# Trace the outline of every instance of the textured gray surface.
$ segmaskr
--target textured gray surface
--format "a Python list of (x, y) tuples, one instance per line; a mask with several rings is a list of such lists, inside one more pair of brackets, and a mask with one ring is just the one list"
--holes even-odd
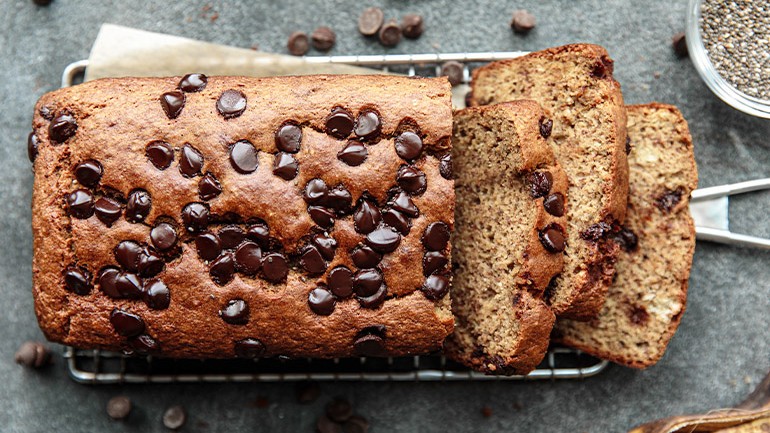
[[(32, 174), (24, 151), (33, 105), (40, 95), (57, 87), (61, 71), (69, 62), (85, 58), (101, 23), (109, 22), (242, 47), (258, 44), (265, 51), (284, 52), (285, 37), (296, 28), (310, 32), (316, 25), (329, 25), (338, 31), (338, 43), (331, 54), (531, 50), (582, 40), (604, 45), (616, 61), (616, 73), (629, 104), (655, 100), (677, 104), (690, 122), (703, 186), (770, 176), (770, 123), (735, 112), (710, 93), (687, 60), (676, 60), (669, 47), (670, 35), (684, 29), (685, 1), (660, 0), (641, 2), (614, 0), (532, 2), (423, 0), (419, 2), (371, 1), (395, 18), (410, 10), (425, 14), (427, 31), (420, 41), (404, 41), (391, 51), (359, 36), (355, 30), (356, 16), (368, 4), (347, 0), (308, 5), (303, 0), (251, 2), (211, 2), (217, 21), (200, 16), (206, 0), (183, 2), (117, 2), (57, 0), (48, 8), (35, 7), (29, 0), (0, 0), (0, 160), (5, 162), (0, 174), (0, 282), (3, 294), (0, 347), (0, 431), (163, 431), (160, 420), (164, 406), (183, 403), (192, 415), (186, 431), (312, 431), (312, 422), (332, 396), (345, 395), (373, 423), (372, 431), (522, 431), (621, 431), (651, 418), (736, 404), (770, 368), (770, 266), (770, 253), (698, 243), (687, 314), (663, 361), (643, 373), (614, 366), (600, 376), (582, 381), (511, 383), (346, 383), (323, 384), (323, 397), (311, 406), (296, 405), (290, 384), (228, 384), (89, 387), (69, 381), (61, 358), (45, 372), (29, 372), (12, 363), (13, 352), (23, 340), (42, 338), (35, 321), (30, 292), (31, 233), (29, 208)], [(755, 194), (734, 201), (733, 228), (770, 236), (766, 210), (770, 194)], [(111, 423), (103, 409), (109, 397), (120, 392), (133, 397), (136, 409), (127, 424)], [(538, 17), (538, 28), (526, 38), (513, 35), (506, 25), (513, 8), (526, 7)], [(269, 408), (257, 408), (252, 404), (259, 395), (270, 400)], [(479, 410), (487, 405), (494, 413), (484, 419)]]

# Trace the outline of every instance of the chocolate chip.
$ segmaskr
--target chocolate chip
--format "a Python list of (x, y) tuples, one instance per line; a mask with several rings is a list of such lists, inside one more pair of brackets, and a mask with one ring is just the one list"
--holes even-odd
[(142, 246), (135, 242), (126, 240), (128, 241), (121, 241), (114, 250), (114, 256), (119, 265), (124, 269), (135, 273), (138, 269), (139, 258), (143, 251)]
[(50, 350), (42, 343), (31, 341), (27, 341), (20, 346), (14, 356), (14, 361), (18, 364), (28, 367), (35, 368), (40, 368), (46, 365), (50, 362), (51, 356)]
[(232, 299), (219, 311), (219, 315), (226, 323), (236, 325), (243, 325), (247, 323), (249, 318), (249, 306), (243, 299)]
[(204, 233), (197, 236), (195, 240), (196, 249), (200, 258), (206, 261), (210, 261), (216, 259), (221, 252), (222, 247), (220, 239), (216, 234), (210, 233)]
[(539, 232), (539, 239), (546, 250), (550, 252), (555, 253), (564, 251), (566, 245), (563, 230), (559, 225), (552, 223)]
[(124, 396), (117, 396), (110, 399), (107, 404), (106, 410), (109, 417), (115, 420), (120, 420), (125, 419), (129, 415), (132, 406), (131, 401), (128, 397)]
[(336, 300), (330, 291), (322, 287), (317, 287), (309, 293), (308, 300), (308, 304), (311, 310), (316, 314), (324, 316), (331, 315), (334, 310)]
[(305, 201), (313, 205), (318, 205), (322, 203), (329, 191), (328, 187), (324, 181), (320, 179), (311, 179), (307, 184), (304, 191), (303, 197)]
[(99, 289), (108, 296), (115, 298), (121, 298), (122, 294), (117, 287), (117, 283), (120, 272), (116, 267), (105, 267), (100, 272), (98, 279)]
[(199, 196), (202, 200), (206, 201), (211, 200), (221, 194), (222, 190), (221, 185), (215, 175), (214, 176), (211, 172), (207, 172), (200, 180), (198, 184)]
[(230, 148), (230, 154), (229, 158), (232, 166), (236, 171), (242, 174), (246, 174), (254, 172), (257, 169), (259, 161), (257, 151), (253, 145), (253, 144), (246, 140), (240, 140), (232, 145)]
[(248, 338), (234, 342), (234, 349), (235, 355), (239, 358), (252, 359), (260, 357), (264, 354), (266, 349), (264, 345), (260, 340), (253, 338)]
[(345, 147), (337, 154), (337, 158), (341, 161), (350, 166), (357, 166), (362, 164), (368, 158), (368, 151), (365, 145), (355, 140), (350, 140)]
[(290, 123), (286, 123), (279, 128), (275, 135), (275, 142), (276, 146), (280, 151), (290, 153), (297, 153), (300, 149), (302, 138), (302, 129), (297, 125)]
[(358, 29), (361, 34), (365, 36), (373, 36), (378, 32), (383, 23), (384, 17), (384, 13), (380, 8), (374, 7), (369, 7), (363, 11), (358, 20)]
[(627, 136), (626, 138), (625, 147), (625, 151), (626, 155), (629, 155), (632, 149), (630, 136)]
[(280, 152), (275, 155), (273, 170), (273, 174), (287, 181), (294, 179), (298, 173), (299, 166), (298, 162), (292, 154)]
[(194, 73), (192, 74), (188, 74), (183, 77), (178, 84), (178, 88), (184, 92), (189, 93), (193, 93), (202, 91), (206, 87), (208, 79), (206, 75), (198, 73)]
[(223, 92), (218, 99), (216, 104), (218, 112), (226, 119), (234, 118), (240, 116), (245, 111), (247, 104), (247, 98), (243, 93), (237, 90), (230, 89)]
[(28, 156), (30, 162), (34, 163), (35, 160), (38, 154), (39, 140), (34, 132), (30, 132), (28, 136), (27, 146)]
[(260, 247), (255, 243), (250, 241), (246, 241), (239, 246), (235, 252), (235, 269), (246, 275), (254, 275), (261, 267), (262, 252)]
[(386, 298), (387, 294), (387, 286), (384, 284), (380, 286), (378, 291), (372, 295), (367, 297), (357, 297), (359, 304), (364, 308), (375, 309), (380, 307), (384, 302)]
[(145, 154), (149, 161), (159, 170), (163, 170), (169, 167), (173, 161), (174, 153), (172, 146), (166, 142), (158, 140), (148, 143), (145, 150)]
[(552, 131), (553, 123), (552, 119), (547, 119), (543, 117), (539, 120), (539, 127), (540, 135), (545, 139), (551, 136)]
[(473, 94), (472, 90), (469, 90), (465, 95), (464, 101), (466, 107), (470, 107), (473, 106)]
[(665, 213), (670, 213), (673, 208), (680, 202), (684, 193), (684, 189), (681, 187), (679, 187), (674, 190), (667, 190), (655, 198), (654, 205), (658, 208)]
[(365, 328), (358, 333), (355, 338), (353, 344), (354, 350), (358, 355), (365, 356), (386, 356), (387, 352), (385, 346), (385, 327), (380, 325)]
[(257, 223), (249, 226), (247, 230), (246, 237), (256, 242), (261, 248), (266, 249), (269, 247), (269, 229), (267, 225), (263, 223)]
[(303, 381), (297, 383), (295, 387), (295, 393), (298, 404), (309, 404), (317, 400), (321, 393), (321, 389), (319, 383), (315, 381)]
[(86, 219), (93, 215), (94, 211), (94, 198), (90, 191), (83, 189), (78, 189), (67, 195), (66, 200), (69, 214), (74, 217), (80, 219)]
[(143, 299), (145, 303), (150, 309), (161, 310), (168, 308), (170, 301), (170, 292), (168, 288), (161, 280), (153, 278), (149, 280), (145, 281), (143, 295)]
[(411, 39), (415, 39), (419, 38), (422, 34), (424, 30), (423, 18), (421, 15), (413, 14), (407, 14), (402, 17), (401, 28), (403, 35), (407, 38)]
[(400, 191), (394, 198), (390, 203), (393, 208), (394, 209), (412, 218), (416, 218), (419, 214), (419, 210), (413, 202), (410, 196), (403, 191)]
[(593, 224), (586, 229), (581, 233), (581, 237), (586, 240), (593, 241), (598, 241), (604, 239), (608, 237), (612, 234), (613, 230), (612, 226), (608, 223), (602, 221), (598, 223)]
[(371, 248), (380, 253), (389, 253), (395, 251), (401, 240), (401, 235), (393, 229), (387, 226), (383, 226), (367, 235), (366, 242)]
[(359, 233), (366, 234), (371, 232), (377, 228), (381, 220), (381, 215), (379, 210), (375, 204), (367, 200), (362, 200), (354, 214), (354, 228)]
[(165, 264), (162, 258), (153, 251), (145, 248), (139, 256), (138, 267), (138, 272), (141, 277), (152, 277), (160, 273), (164, 268)]
[(186, 143), (182, 148), (180, 154), (180, 161), (179, 163), (180, 171), (184, 177), (193, 177), (201, 174), (201, 172), (204, 162), (204, 157), (197, 149), (188, 143)]
[(543, 206), (548, 213), (555, 216), (560, 217), (564, 215), (564, 196), (560, 193), (552, 193), (545, 198), (543, 202)]
[(151, 205), (152, 201), (149, 193), (144, 190), (134, 190), (129, 193), (126, 205), (126, 211), (125, 215), (128, 222), (137, 223), (144, 221), (149, 214), (151, 209)]
[(158, 354), (161, 350), (159, 343), (154, 339), (150, 336), (146, 334), (143, 334), (135, 337), (129, 338), (128, 343), (133, 349), (135, 351), (140, 354)]
[(33, 3), (38, 6), (44, 7), (49, 6), (52, 2), (54, 0), (32, 0)]
[(177, 241), (177, 235), (174, 227), (170, 223), (162, 222), (153, 227), (150, 233), (150, 238), (155, 248), (161, 251), (165, 251), (173, 247)]
[(49, 120), (49, 121), (53, 119), (53, 113), (50, 107), (46, 106), (44, 106), (39, 109), (39, 113), (44, 119)]
[(70, 113), (64, 112), (53, 119), (49, 125), (48, 132), (49, 138), (53, 143), (57, 144), (65, 142), (66, 140), (75, 135), (78, 127), (76, 120)]
[(591, 71), (591, 76), (604, 79), (612, 77), (613, 69), (613, 61), (606, 56), (602, 56), (602, 58), (595, 63)]
[(95, 202), (94, 206), (95, 214), (99, 220), (109, 227), (111, 227), (113, 223), (119, 219), (122, 214), (122, 209), (120, 203), (108, 197), (101, 197)]
[(182, 210), (182, 217), (186, 230), (190, 232), (199, 232), (205, 229), (208, 226), (209, 210), (204, 204), (196, 202), (187, 204)]
[(460, 62), (454, 61), (448, 61), (442, 64), (441, 69), (440, 76), (446, 76), (451, 85), (454, 86), (461, 84), (463, 82), (464, 74), (464, 66)]
[(641, 326), (646, 324), (649, 319), (649, 314), (645, 308), (641, 306), (632, 306), (629, 312), (629, 319), (633, 324)]
[(452, 180), (453, 176), (453, 171), (452, 167), (451, 154), (447, 153), (441, 157), (439, 164), (439, 169), (440, 175), (444, 178), (448, 180)]
[(419, 157), (423, 148), (423, 142), (420, 136), (410, 131), (404, 131), (395, 139), (395, 149), (399, 157), (406, 160), (412, 160)]
[(227, 225), (219, 230), (218, 235), (223, 249), (234, 249), (239, 245), (245, 240), (246, 234), (243, 229), (238, 226), (234, 225)]
[(185, 104), (185, 94), (180, 91), (171, 91), (161, 95), (160, 100), (163, 110), (169, 119), (175, 119), (180, 115)]
[(353, 409), (351, 405), (348, 401), (343, 399), (337, 398), (327, 404), (326, 409), (326, 415), (333, 421), (340, 423), (345, 421), (349, 419), (353, 414)]
[(551, 190), (553, 182), (553, 175), (548, 171), (538, 171), (528, 174), (527, 181), (529, 185), (531, 198), (537, 198), (546, 196)]
[(209, 271), (210, 276), (215, 283), (219, 285), (225, 285), (231, 281), (235, 272), (235, 264), (232, 253), (227, 252), (223, 253), (215, 260), (210, 264)]
[(449, 262), (446, 256), (442, 253), (438, 251), (429, 251), (424, 255), (423, 260), (423, 272), (426, 277), (438, 271), (442, 271), (446, 266)]
[(430, 275), (425, 281), (421, 289), (425, 297), (430, 300), (435, 301), (443, 298), (448, 293), (450, 285), (448, 278), (441, 275)]
[(536, 20), (534, 15), (525, 10), (516, 10), (513, 14), (512, 19), (510, 25), (513, 31), (520, 34), (526, 34), (534, 28), (536, 24)]
[(373, 268), (377, 266), (382, 259), (382, 255), (365, 245), (359, 245), (351, 252), (351, 258), (356, 267), (363, 269)]
[(344, 213), (350, 209), (351, 205), (352, 197), (349, 191), (342, 185), (339, 185), (329, 191), (323, 199), (323, 204), (335, 210), (339, 213)]
[(377, 269), (363, 269), (356, 273), (353, 278), (353, 288), (357, 296), (363, 297), (367, 297), (375, 294), (383, 283), (383, 276)]
[(390, 20), (382, 25), (379, 30), (378, 34), (378, 38), (380, 42), (383, 46), (390, 47), (394, 47), (400, 42), (402, 34), (402, 30), (398, 24), (395, 20)]
[(331, 420), (325, 415), (321, 415), (316, 422), (316, 427), (315, 431), (318, 433), (342, 433), (341, 425)]
[(265, 279), (271, 282), (276, 283), (283, 281), (288, 276), (288, 263), (285, 256), (279, 253), (272, 253), (263, 257), (262, 262), (262, 271)]
[(354, 130), (356, 136), (364, 140), (371, 140), (378, 137), (381, 131), (382, 126), (380, 116), (376, 111), (370, 110), (366, 110), (359, 113)]
[(300, 264), (305, 271), (311, 274), (320, 274), (326, 271), (327, 265), (318, 249), (314, 246), (311, 245), (306, 247), (302, 253), (300, 260)]
[(346, 266), (337, 266), (329, 273), (328, 280), (328, 286), (332, 293), (339, 298), (346, 298), (352, 295), (353, 291), (353, 274)]
[(333, 108), (331, 114), (326, 119), (325, 123), (326, 133), (340, 139), (347, 138), (353, 130), (354, 126), (354, 120), (351, 114), (343, 108), (339, 107)]
[(684, 32), (679, 32), (672, 37), (672, 47), (677, 57), (683, 58), (688, 56), (688, 47), (686, 41), (686, 37)]
[(332, 237), (325, 234), (315, 234), (311, 239), (312, 244), (315, 245), (323, 257), (327, 260), (331, 260), (334, 258), (337, 245), (336, 240)]
[(422, 194), (427, 189), (427, 182), (425, 174), (416, 167), (404, 165), (399, 168), (397, 175), (397, 182), (401, 188), (409, 194), (416, 195)]
[(321, 26), (314, 30), (311, 35), (312, 46), (317, 50), (322, 51), (327, 51), (331, 49), (334, 45), (336, 41), (336, 35), (334, 31), (330, 28), (325, 26)]
[(402, 213), (394, 209), (389, 209), (383, 212), (382, 217), (384, 223), (398, 231), (401, 235), (405, 236), (409, 234), (410, 228), (410, 223), (407, 217)]
[(120, 336), (131, 337), (139, 335), (143, 333), (145, 329), (145, 323), (138, 315), (130, 313), (122, 309), (114, 308), (110, 315), (110, 321), (114, 329)]
[(288, 39), (287, 44), (287, 49), (290, 54), (297, 56), (303, 56), (308, 52), (309, 48), (309, 39), (306, 33), (300, 31), (296, 31), (291, 33)]
[(632, 252), (638, 250), (638, 238), (635, 233), (631, 230), (625, 227), (623, 227), (615, 236), (615, 240), (624, 251), (628, 252)]
[(115, 283), (115, 287), (121, 297), (137, 299), (141, 297), (143, 290), (143, 285), (141, 279), (137, 275), (130, 273), (120, 273), (117, 278)]
[(89, 294), (92, 288), (91, 278), (92, 278), (91, 274), (84, 267), (73, 265), (69, 265), (64, 270), (63, 275), (65, 287), (70, 291), (80, 295), (85, 295)]
[(103, 173), (103, 167), (97, 160), (90, 159), (75, 165), (74, 172), (75, 177), (80, 184), (87, 187), (95, 187), (99, 182)]
[(163, 416), (163, 425), (167, 428), (173, 430), (177, 430), (181, 428), (186, 422), (186, 413), (183, 407), (179, 405), (169, 407), (164, 413)]
[(312, 220), (319, 226), (323, 228), (329, 228), (333, 227), (335, 219), (335, 212), (325, 207), (319, 206), (308, 206), (308, 212)]

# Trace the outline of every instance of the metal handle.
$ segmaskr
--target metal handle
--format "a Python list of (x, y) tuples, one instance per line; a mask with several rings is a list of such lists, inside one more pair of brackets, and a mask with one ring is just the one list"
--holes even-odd
[(733, 233), (728, 230), (717, 229), (706, 227), (696, 227), (696, 239), (726, 244), (765, 249), (770, 249), (770, 239), (766, 239), (742, 234)]
[(770, 178), (760, 179), (730, 184), (698, 189), (692, 192), (691, 197), (691, 201), (698, 201), (755, 191), (761, 190), (770, 189)]

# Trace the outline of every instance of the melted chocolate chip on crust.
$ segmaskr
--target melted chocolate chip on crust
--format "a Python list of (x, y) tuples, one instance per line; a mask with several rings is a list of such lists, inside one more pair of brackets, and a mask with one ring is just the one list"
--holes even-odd
[(99, 289), (108, 296), (114, 298), (120, 298), (123, 296), (117, 287), (117, 282), (120, 272), (117, 268), (110, 266), (104, 268), (100, 271), (98, 279)]
[(435, 301), (443, 298), (448, 292), (450, 287), (449, 280), (447, 277), (440, 275), (431, 275), (426, 279), (424, 284), (421, 289), (425, 297), (430, 300)]
[(114, 329), (119, 335), (127, 337), (135, 337), (145, 332), (145, 324), (141, 317), (137, 315), (115, 307), (110, 314), (110, 321)]
[(527, 178), (529, 186), (531, 198), (537, 198), (546, 196), (551, 190), (553, 182), (553, 177), (551, 173), (547, 171), (539, 171), (531, 173)]
[(84, 161), (75, 166), (74, 171), (75, 177), (80, 184), (87, 187), (95, 187), (99, 182), (103, 173), (103, 166), (96, 160), (91, 159)]
[(366, 110), (359, 113), (354, 129), (354, 132), (356, 136), (364, 140), (371, 140), (379, 136), (382, 126), (379, 114), (375, 111), (371, 110)]
[(412, 160), (419, 157), (423, 148), (423, 142), (420, 136), (410, 131), (404, 131), (395, 139), (395, 149), (398, 156), (405, 160)]
[(232, 280), (235, 272), (235, 264), (232, 253), (226, 252), (221, 254), (218, 258), (211, 263), (209, 270), (209, 274), (214, 282), (219, 285), (225, 285)]
[(334, 258), (337, 245), (336, 240), (332, 237), (325, 234), (315, 234), (311, 240), (312, 244), (316, 246), (323, 257), (327, 260), (331, 260)]
[(92, 216), (94, 212), (94, 197), (90, 191), (83, 189), (77, 189), (66, 196), (66, 201), (68, 213), (72, 216), (79, 219), (86, 219)]
[(116, 288), (121, 297), (134, 299), (138, 299), (141, 297), (143, 290), (142, 280), (137, 275), (130, 273), (120, 273), (116, 280)]
[(275, 155), (273, 170), (273, 174), (285, 180), (289, 181), (293, 179), (297, 176), (299, 168), (298, 162), (292, 154), (280, 152)]
[(440, 175), (444, 178), (448, 180), (452, 180), (453, 176), (452, 163), (451, 158), (451, 154), (447, 153), (441, 157), (439, 164), (439, 169)]
[(363, 297), (357, 296), (356, 298), (361, 306), (364, 308), (375, 309), (380, 307), (384, 302), (386, 298), (387, 294), (387, 286), (384, 284), (382, 284), (377, 292), (372, 295), (367, 297)]
[(269, 247), (270, 240), (269, 235), (269, 228), (266, 224), (262, 223), (257, 223), (249, 226), (247, 230), (246, 237), (256, 242), (261, 248), (266, 249)]
[(234, 342), (234, 349), (235, 355), (239, 358), (251, 359), (260, 357), (264, 354), (266, 349), (264, 345), (260, 340), (253, 338), (248, 338)]
[(382, 214), (382, 219), (385, 224), (393, 228), (398, 231), (401, 235), (405, 236), (409, 234), (410, 230), (410, 222), (408, 218), (402, 213), (394, 209), (387, 209)]
[(202, 91), (206, 87), (208, 80), (207, 76), (203, 74), (197, 73), (188, 74), (183, 77), (178, 84), (178, 88), (184, 92), (189, 93), (193, 93)]
[(138, 272), (141, 277), (152, 277), (162, 272), (165, 266), (165, 263), (161, 257), (153, 251), (145, 247), (139, 256), (138, 267)]
[(66, 267), (63, 273), (64, 283), (65, 287), (70, 291), (80, 295), (85, 295), (89, 294), (92, 288), (92, 284), (91, 281), (92, 277), (89, 271), (82, 266), (78, 266), (73, 264)]
[(169, 119), (175, 119), (180, 115), (184, 107), (186, 99), (184, 93), (180, 91), (173, 91), (162, 94), (160, 98), (161, 105), (166, 115)]
[(335, 298), (328, 289), (321, 287), (317, 287), (309, 293), (308, 300), (308, 304), (311, 310), (318, 315), (327, 316), (333, 313), (336, 302)]
[(262, 253), (261, 248), (255, 243), (250, 241), (246, 241), (239, 246), (235, 252), (235, 267), (237, 271), (247, 275), (253, 275), (257, 273), (261, 267)]
[(27, 146), (28, 158), (33, 164), (38, 154), (39, 140), (34, 132), (30, 132), (28, 136)]
[(362, 297), (366, 297), (371, 296), (377, 292), (384, 281), (381, 273), (375, 269), (365, 269), (357, 272), (353, 278), (353, 288), (357, 296)]
[(325, 207), (319, 206), (308, 206), (308, 212), (312, 220), (319, 226), (323, 228), (332, 228), (334, 224), (336, 214), (332, 210)]
[(344, 148), (337, 154), (337, 158), (341, 161), (350, 166), (358, 166), (364, 163), (368, 156), (368, 151), (365, 145), (360, 142), (351, 139)]
[(314, 246), (310, 245), (305, 248), (300, 259), (300, 264), (305, 271), (311, 274), (320, 274), (326, 271), (327, 266), (319, 250)]
[(563, 229), (558, 224), (552, 223), (547, 226), (539, 232), (539, 239), (546, 250), (552, 253), (556, 253), (564, 251), (566, 244)]
[(195, 244), (198, 255), (200, 258), (206, 261), (210, 261), (216, 259), (221, 252), (222, 248), (221, 242), (218, 236), (212, 233), (202, 233), (195, 238)]
[(166, 251), (173, 247), (176, 244), (178, 237), (175, 229), (170, 223), (162, 222), (153, 227), (150, 233), (150, 238), (154, 246), (160, 251)]
[(427, 182), (425, 174), (414, 166), (410, 166), (404, 165), (399, 168), (396, 180), (400, 187), (409, 194), (416, 195), (422, 194), (427, 189)]
[(280, 151), (288, 153), (297, 153), (300, 149), (302, 138), (302, 130), (299, 126), (292, 123), (285, 123), (276, 131), (275, 138), (275, 142), (276, 146)]
[(152, 165), (160, 170), (164, 170), (170, 166), (173, 161), (174, 155), (174, 151), (172, 147), (169, 143), (159, 140), (150, 142), (146, 147), (145, 154)]
[(544, 209), (550, 214), (555, 216), (560, 217), (564, 215), (564, 196), (560, 193), (552, 193), (545, 198), (543, 202)]
[(400, 191), (393, 199), (390, 204), (392, 208), (406, 215), (411, 218), (415, 218), (419, 216), (419, 210), (412, 200), (410, 196), (404, 191)]
[(204, 157), (197, 149), (188, 143), (187, 143), (181, 148), (179, 165), (180, 171), (184, 177), (192, 177), (200, 175), (204, 162)]
[(347, 298), (353, 294), (353, 274), (346, 266), (337, 266), (329, 273), (328, 282), (329, 288), (333, 294), (339, 298)]
[(209, 172), (207, 172), (200, 180), (198, 184), (199, 196), (202, 200), (207, 201), (211, 200), (215, 198), (221, 194), (222, 190), (221, 185), (215, 175)]
[(307, 203), (314, 205), (318, 205), (322, 203), (326, 197), (329, 192), (328, 187), (324, 181), (316, 178), (309, 181), (306, 186), (304, 192), (303, 197)]
[(368, 234), (366, 238), (367, 244), (374, 250), (381, 253), (389, 253), (395, 251), (401, 240), (401, 235), (390, 227), (384, 226)]
[(552, 134), (553, 123), (552, 119), (547, 119), (543, 117), (539, 122), (539, 128), (540, 134), (545, 140)]
[(257, 151), (251, 142), (244, 140), (240, 140), (232, 145), (230, 149), (230, 161), (232, 166), (238, 173), (247, 174), (254, 172), (258, 167), (259, 160)]
[(425, 248), (431, 251), (440, 251), (447, 247), (450, 237), (450, 230), (448, 225), (443, 222), (436, 222), (430, 224), (426, 229), (422, 237), (422, 241)]
[(126, 205), (126, 211), (125, 215), (127, 220), (132, 223), (138, 223), (144, 221), (149, 214), (151, 209), (152, 201), (149, 193), (144, 190), (135, 190), (130, 192)]
[(160, 344), (153, 338), (147, 334), (143, 334), (135, 337), (129, 338), (128, 342), (131, 347), (135, 351), (140, 354), (158, 354), (161, 350)]
[(446, 256), (442, 253), (438, 251), (429, 251), (424, 255), (423, 260), (423, 272), (426, 277), (434, 273), (444, 270), (449, 261)]
[(183, 209), (182, 217), (186, 230), (190, 232), (199, 232), (205, 230), (208, 224), (209, 214), (209, 210), (207, 206), (201, 203), (195, 202), (187, 204)]
[(54, 118), (49, 125), (48, 132), (50, 140), (55, 144), (59, 144), (74, 136), (78, 128), (78, 126), (74, 116), (67, 112), (63, 112)]
[(127, 240), (119, 243), (115, 248), (113, 252), (116, 260), (120, 266), (124, 269), (135, 273), (138, 270), (139, 258), (143, 251), (143, 247), (136, 242)]
[(145, 303), (149, 308), (157, 310), (165, 310), (170, 304), (170, 292), (168, 288), (161, 280), (153, 278), (144, 282), (143, 298)]
[(335, 107), (327, 118), (325, 124), (327, 134), (340, 139), (347, 138), (354, 129), (354, 120), (352, 115), (348, 111), (341, 107)]
[(122, 209), (120, 203), (108, 197), (101, 197), (95, 202), (94, 206), (95, 214), (100, 221), (109, 227), (111, 227), (113, 223), (119, 219), (122, 214)]
[(382, 255), (366, 245), (359, 245), (351, 252), (351, 258), (356, 267), (363, 269), (374, 268), (379, 264), (382, 259)]
[(383, 325), (375, 325), (363, 329), (357, 333), (353, 343), (356, 353), (363, 356), (387, 356), (385, 349), (386, 327)]
[(274, 283), (278, 283), (287, 278), (289, 268), (288, 267), (288, 263), (285, 256), (279, 253), (272, 253), (263, 257), (262, 264), (262, 271), (265, 278), (267, 280)]
[(355, 230), (359, 233), (366, 234), (371, 232), (377, 228), (381, 220), (381, 213), (375, 204), (367, 200), (362, 200), (354, 214), (354, 224)]
[(249, 313), (250, 313), (248, 304), (243, 299), (232, 299), (219, 311), (219, 315), (226, 323), (234, 325), (243, 325), (247, 323), (249, 318)]
[(230, 89), (223, 92), (218, 99), (216, 105), (218, 111), (226, 120), (240, 116), (245, 110), (247, 106), (247, 98), (243, 93), (237, 90)]

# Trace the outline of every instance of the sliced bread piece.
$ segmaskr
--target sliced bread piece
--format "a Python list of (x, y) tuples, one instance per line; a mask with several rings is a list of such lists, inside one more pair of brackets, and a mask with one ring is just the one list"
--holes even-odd
[(588, 322), (559, 320), (555, 334), (557, 340), (601, 358), (635, 368), (644, 368), (655, 364), (662, 356), (684, 313), (689, 277), (695, 245), (695, 230), (688, 206), (690, 194), (697, 186), (697, 171), (693, 153), (693, 147), (687, 124), (676, 107), (660, 104), (628, 106), (628, 130), (632, 148), (629, 158), (630, 192), (625, 226), (618, 236), (619, 244), (623, 247), (617, 262), (615, 280), (609, 289), (606, 301), (598, 317)]
[(452, 309), (456, 319), (455, 331), (444, 345), (449, 357), (474, 369), (490, 374), (526, 374), (537, 366), (546, 352), (555, 316), (541, 297), (553, 276), (562, 271), (565, 242), (567, 179), (546, 141), (548, 120), (540, 106), (531, 100), (514, 102), (457, 111), (454, 118), (452, 162), (455, 175), (456, 203), (453, 261)]
[(472, 85), (472, 105), (485, 105), (520, 99), (531, 99), (539, 102), (553, 120), (551, 145), (556, 156), (570, 179), (569, 194), (572, 205), (567, 215), (569, 235), (564, 272), (554, 282), (546, 293), (546, 300), (558, 316), (586, 320), (599, 312), (612, 277), (618, 248), (611, 239), (612, 227), (623, 221), (627, 202), (628, 174), (626, 155), (626, 116), (619, 84), (612, 77), (613, 63), (604, 49), (595, 45), (579, 44), (559, 47), (537, 52), (515, 59), (496, 62), (474, 70)]

